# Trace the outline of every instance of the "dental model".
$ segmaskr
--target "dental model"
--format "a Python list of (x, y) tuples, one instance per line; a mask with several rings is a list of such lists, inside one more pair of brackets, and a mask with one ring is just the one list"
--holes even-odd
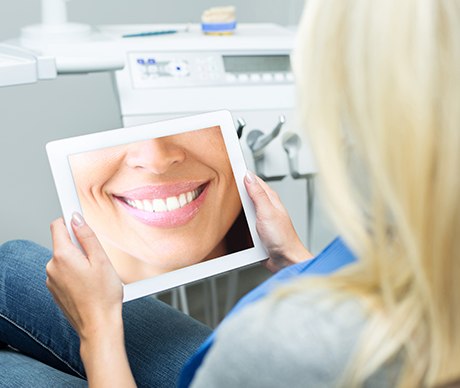
[(204, 11), (201, 18), (202, 22), (202, 29), (205, 34), (212, 35), (228, 35), (233, 34), (236, 28), (236, 10), (234, 6), (225, 6), (223, 7), (213, 7)]

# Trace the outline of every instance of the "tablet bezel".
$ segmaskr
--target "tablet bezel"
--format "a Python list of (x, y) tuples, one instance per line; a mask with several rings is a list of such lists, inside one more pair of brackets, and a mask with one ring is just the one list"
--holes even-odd
[(253, 247), (166, 273), (147, 279), (124, 285), (124, 302), (163, 291), (258, 262), (267, 258), (267, 254), (256, 231), (256, 220), (254, 206), (247, 193), (243, 182), (247, 169), (244, 158), (236, 132), (232, 117), (229, 111), (223, 110), (130, 127), (106, 131), (53, 141), (45, 145), (63, 215), (66, 224), (73, 242), (78, 246), (77, 241), (70, 226), (71, 217), (74, 212), (82, 212), (69, 160), (70, 155), (141, 141), (154, 138), (168, 136), (216, 126), (220, 127), (231, 165), (253, 243)]

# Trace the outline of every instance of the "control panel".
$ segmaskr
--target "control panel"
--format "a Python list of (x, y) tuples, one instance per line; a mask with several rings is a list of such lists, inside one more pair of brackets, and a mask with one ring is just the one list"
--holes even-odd
[(256, 55), (231, 54), (229, 53), (221, 54), (213, 52), (174, 53), (170, 52), (132, 52), (127, 55), (133, 88), (159, 88), (209, 86), (214, 86), (250, 84), (272, 84), (293, 83), (294, 79), (291, 69), (289, 54), (271, 54), (263, 53)]

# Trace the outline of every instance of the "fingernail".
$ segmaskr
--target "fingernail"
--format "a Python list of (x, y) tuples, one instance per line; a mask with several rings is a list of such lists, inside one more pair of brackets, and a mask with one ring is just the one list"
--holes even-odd
[(77, 212), (75, 212), (72, 214), (72, 218), (71, 221), (74, 226), (79, 227), (83, 225), (84, 225), (85, 222), (83, 217), (82, 216), (82, 215)]
[(248, 170), (246, 173), (246, 178), (247, 182), (251, 184), (255, 182), (255, 178), (254, 174), (250, 171)]

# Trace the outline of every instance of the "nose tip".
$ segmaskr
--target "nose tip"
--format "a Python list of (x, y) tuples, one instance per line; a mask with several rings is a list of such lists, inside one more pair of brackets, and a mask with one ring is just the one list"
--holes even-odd
[(157, 138), (133, 144), (130, 146), (126, 157), (126, 163), (131, 168), (144, 170), (153, 174), (164, 174), (173, 166), (183, 162), (185, 159), (185, 152), (183, 148), (164, 138)]

